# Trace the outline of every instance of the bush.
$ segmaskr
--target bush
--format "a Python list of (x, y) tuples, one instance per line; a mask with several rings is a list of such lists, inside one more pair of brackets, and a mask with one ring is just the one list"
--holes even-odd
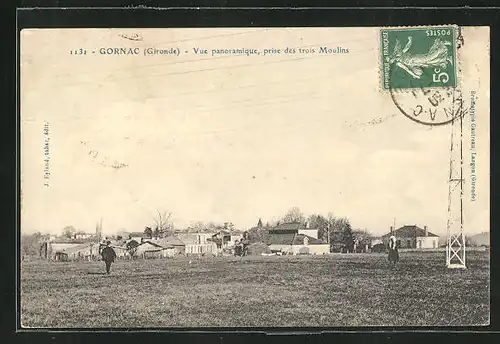
[(386, 247), (383, 243), (379, 243), (379, 244), (374, 245), (371, 250), (373, 251), (371, 252), (381, 253), (386, 252)]
[(260, 243), (256, 243), (250, 244), (247, 248), (247, 254), (250, 255), (259, 255), (259, 256), (263, 253), (271, 253), (271, 251), (267, 245), (265, 243), (259, 242)]

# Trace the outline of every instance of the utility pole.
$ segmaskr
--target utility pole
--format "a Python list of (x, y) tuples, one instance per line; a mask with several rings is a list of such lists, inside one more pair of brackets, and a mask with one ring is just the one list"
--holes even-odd
[(96, 224), (96, 235), (98, 243), (100, 244), (102, 235), (102, 216), (100, 220)]
[(327, 241), (329, 245), (329, 249), (331, 252), (331, 244), (330, 233), (331, 229), (331, 225), (328, 221), (327, 228)]
[(463, 186), (464, 182), (463, 175), (463, 115), (461, 114), (452, 120), (451, 125), (451, 139), (450, 152), (449, 175), (448, 210), (447, 233), (446, 258), (446, 266), (449, 268), (466, 268), (465, 251), (466, 251), (464, 229), (463, 206)]

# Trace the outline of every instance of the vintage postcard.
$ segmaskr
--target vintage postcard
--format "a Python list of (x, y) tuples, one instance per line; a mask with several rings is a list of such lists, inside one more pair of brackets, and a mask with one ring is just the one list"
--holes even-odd
[(451, 25), (404, 27), (136, 29), (23, 29), (20, 40), (20, 289), (20, 327), (25, 328), (153, 328), (419, 326), (459, 326), (490, 324), (489, 204), (490, 28)]

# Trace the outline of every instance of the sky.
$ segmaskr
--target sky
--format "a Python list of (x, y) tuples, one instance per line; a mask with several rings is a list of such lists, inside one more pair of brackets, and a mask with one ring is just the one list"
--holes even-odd
[[(232, 222), (239, 228), (251, 228), (261, 217), (264, 222), (280, 219), (290, 207), (297, 206), (306, 214), (317, 213), (348, 217), (354, 228), (366, 229), (375, 234), (384, 234), (395, 221), (397, 227), (407, 224), (427, 225), (431, 232), (446, 233), (451, 126), (431, 127), (411, 121), (396, 108), (390, 96), (380, 90), (377, 30), (373, 28), (331, 29), (252, 29), (86, 30), (23, 30), (21, 42), (21, 232), (39, 231), (57, 234), (67, 225), (89, 232), (95, 231), (96, 222), (103, 218), (103, 233), (113, 233), (119, 230), (140, 231), (151, 223), (156, 210), (171, 212), (174, 225), (179, 229), (195, 221)], [(464, 186), (466, 233), (489, 231), (489, 125), (488, 57), (474, 55), (486, 45), (484, 32), (470, 30), (468, 50), (462, 50), (462, 69), (465, 76), (476, 75), (466, 81), (465, 88), (477, 90), (476, 201), (470, 201), (470, 183)], [(304, 54), (264, 56), (203, 56), (193, 54), (192, 48), (255, 48), (316, 47), (324, 46), (349, 48), (349, 53), (332, 55)], [(179, 48), (181, 55), (129, 56), (100, 55), (100, 47)], [(123, 33), (140, 35), (140, 42), (122, 38)], [(469, 156), (469, 131), (465, 130), (465, 157)], [(87, 49), (87, 55), (70, 55), (70, 49)], [(45, 161), (44, 145), (48, 137), (48, 166)], [(50, 171), (49, 179), (44, 179), (44, 167)]]

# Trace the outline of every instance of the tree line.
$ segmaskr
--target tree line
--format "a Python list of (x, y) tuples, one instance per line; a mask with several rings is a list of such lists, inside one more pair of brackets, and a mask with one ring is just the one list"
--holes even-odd
[(284, 223), (295, 223), (308, 224), (309, 228), (318, 229), (318, 239), (322, 239), (325, 243), (329, 243), (333, 251), (340, 250), (352, 252), (355, 246), (369, 244), (372, 237), (370, 233), (365, 230), (353, 229), (351, 224), (348, 218), (335, 216), (331, 213), (324, 215), (316, 213), (306, 215), (297, 207), (292, 207), (277, 221), (271, 222), (267, 222), (264, 226), (260, 218), (256, 227), (249, 230), (249, 237), (251, 242), (266, 242), (269, 230), (277, 225)]

